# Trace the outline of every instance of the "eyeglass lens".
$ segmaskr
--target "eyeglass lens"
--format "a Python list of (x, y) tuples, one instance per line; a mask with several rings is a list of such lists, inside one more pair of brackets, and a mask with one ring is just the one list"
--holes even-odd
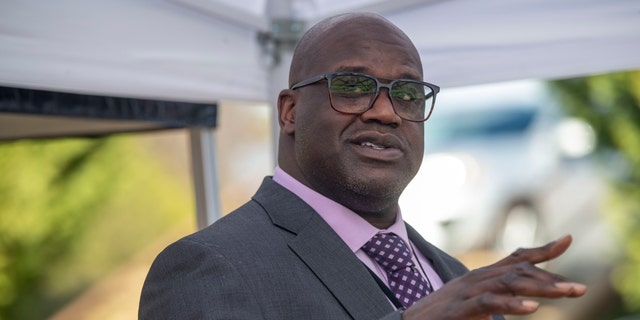
[[(338, 111), (346, 113), (361, 113), (367, 111), (376, 97), (377, 79), (364, 75), (334, 75), (329, 82), (329, 90), (333, 107)], [(415, 121), (422, 121), (426, 119), (433, 104), (433, 90), (429, 87), (421, 83), (402, 80), (395, 80), (392, 84), (389, 94), (394, 110), (399, 116), (405, 119)]]

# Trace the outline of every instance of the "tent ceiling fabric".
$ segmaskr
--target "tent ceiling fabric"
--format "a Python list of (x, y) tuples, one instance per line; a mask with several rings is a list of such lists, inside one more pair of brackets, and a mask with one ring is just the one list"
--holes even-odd
[[(3, 0), (0, 4), (0, 85), (14, 87), (206, 103), (224, 100), (272, 101), (269, 85), (270, 67), (257, 34), (268, 30), (271, 17), (300, 19), (312, 23), (326, 16), (341, 12), (367, 10), (381, 13), (405, 30), (415, 43), (423, 57), (426, 80), (447, 87), (529, 78), (550, 79), (640, 68), (640, 0), (422, 0), (353, 0), (271, 0), (121, 0), (99, 1), (71, 0), (46, 1), (30, 0)], [(278, 10), (278, 6), (287, 6), (289, 11)]]
[(36, 89), (54, 90), (68, 92), (208, 103), (219, 101), (221, 97), (232, 99), (264, 99), (265, 85), (255, 80), (265, 78), (265, 72), (260, 59), (260, 50), (253, 30), (239, 28), (168, 1), (158, 0), (120, 0), (98, 1), (72, 0), (47, 1), (29, 0), (3, 0), (0, 4), (0, 85)]
[[(425, 77), (444, 86), (454, 86), (522, 79), (544, 79), (561, 78), (640, 68), (640, 1), (618, 0), (522, 0), (488, 1), (465, 0), (461, 1), (443, 1), (409, 11), (389, 15), (390, 19), (407, 32), (415, 42), (423, 58)], [(412, 21), (425, 21), (419, 25)]]

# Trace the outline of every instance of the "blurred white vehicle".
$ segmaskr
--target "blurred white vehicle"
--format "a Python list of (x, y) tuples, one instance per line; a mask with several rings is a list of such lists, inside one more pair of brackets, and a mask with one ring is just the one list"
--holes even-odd
[[(529, 81), (516, 82), (443, 90), (438, 97), (433, 115), (425, 124), (425, 156), (420, 171), (402, 195), (400, 202), (404, 218), (429, 240), (455, 254), (472, 249), (494, 249), (510, 251), (516, 248), (536, 245), (569, 233), (580, 238), (580, 242), (594, 249), (611, 246), (611, 242), (601, 240), (597, 235), (607, 236), (608, 228), (601, 228), (600, 214), (605, 186), (603, 179), (589, 157), (595, 146), (593, 130), (585, 122), (564, 116), (549, 97), (543, 83)], [(599, 243), (590, 243), (595, 235)]]

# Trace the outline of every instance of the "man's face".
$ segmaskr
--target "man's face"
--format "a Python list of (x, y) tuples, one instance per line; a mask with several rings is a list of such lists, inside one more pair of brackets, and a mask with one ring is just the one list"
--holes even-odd
[[(403, 190), (416, 173), (422, 160), (423, 152), (423, 124), (401, 119), (395, 114), (385, 88), (381, 90), (371, 109), (359, 115), (341, 114), (331, 108), (326, 80), (315, 84), (297, 89), (295, 125), (295, 158), (305, 183), (321, 193), (361, 214), (374, 214), (397, 209), (397, 200)], [(314, 57), (309, 60), (313, 67), (308, 67), (304, 78), (324, 73), (345, 71), (364, 73), (380, 78), (390, 79), (405, 78), (422, 80), (422, 73), (420, 60), (412, 45), (403, 37), (383, 26), (360, 24), (354, 22), (339, 29), (332, 35), (323, 38)]]

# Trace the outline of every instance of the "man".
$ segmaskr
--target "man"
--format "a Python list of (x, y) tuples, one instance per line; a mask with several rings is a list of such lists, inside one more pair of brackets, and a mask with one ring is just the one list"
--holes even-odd
[(312, 27), (301, 39), (295, 51), (290, 71), (290, 89), (281, 91), (278, 101), (280, 132), (278, 164), (273, 178), (267, 177), (251, 201), (207, 228), (174, 243), (161, 253), (152, 266), (143, 289), (140, 307), (141, 319), (420, 319), (488, 319), (494, 314), (526, 314), (534, 312), (539, 304), (528, 297), (575, 297), (583, 295), (587, 289), (582, 285), (563, 281), (561, 277), (536, 268), (534, 264), (555, 258), (566, 250), (572, 239), (565, 237), (544, 247), (519, 251), (493, 265), (470, 272), (456, 260), (431, 245), (401, 220), (398, 198), (421, 164), (423, 153), (423, 126), (431, 111), (438, 87), (422, 81), (422, 66), (416, 48), (404, 33), (384, 18), (370, 14), (348, 14), (327, 19)]

